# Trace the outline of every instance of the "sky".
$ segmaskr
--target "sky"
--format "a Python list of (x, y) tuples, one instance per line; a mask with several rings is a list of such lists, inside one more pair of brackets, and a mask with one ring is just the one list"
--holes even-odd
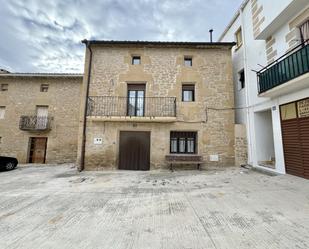
[(232, 18), (243, 0), (0, 0), (0, 67), (13, 72), (83, 73), (85, 46), (81, 43), (81, 39), (116, 40), (183, 41), (209, 41), (209, 29), (214, 28), (214, 41), (218, 38)]

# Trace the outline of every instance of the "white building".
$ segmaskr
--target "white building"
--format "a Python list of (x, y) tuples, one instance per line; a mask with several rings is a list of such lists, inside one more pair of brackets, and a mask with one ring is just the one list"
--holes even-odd
[(309, 179), (309, 42), (305, 42), (309, 37), (309, 0), (245, 0), (233, 19), (219, 39), (221, 41), (228, 41), (235, 40), (237, 44), (233, 49), (234, 75), (236, 115), (236, 123), (246, 125), (248, 148), (248, 164), (280, 173), (286, 173), (301, 176)]

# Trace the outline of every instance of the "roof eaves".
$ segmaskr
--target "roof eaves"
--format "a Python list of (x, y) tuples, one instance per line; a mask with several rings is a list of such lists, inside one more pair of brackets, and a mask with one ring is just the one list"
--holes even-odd
[(17, 72), (13, 73), (4, 73), (0, 74), (0, 77), (73, 77), (71, 78), (77, 77), (75, 78), (83, 77), (83, 74), (67, 73), (24, 73)]
[(238, 9), (234, 15), (232, 19), (227, 26), (223, 32), (220, 36), (218, 40), (220, 42), (231, 27), (237, 19), (240, 14), (240, 11), (244, 9), (249, 1), (250, 0), (244, 0), (241, 5)]
[(95, 45), (132, 45), (153, 46), (172, 46), (199, 47), (224, 46), (231, 47), (235, 45), (235, 43), (233, 42), (185, 42), (165, 41), (133, 41), (105, 40), (83, 40), (82, 43), (90, 45), (92, 44)]

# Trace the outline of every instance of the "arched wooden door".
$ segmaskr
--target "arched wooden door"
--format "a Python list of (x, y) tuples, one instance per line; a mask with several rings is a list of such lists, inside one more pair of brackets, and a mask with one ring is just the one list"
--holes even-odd
[(119, 156), (119, 169), (128, 170), (150, 170), (150, 132), (120, 131)]

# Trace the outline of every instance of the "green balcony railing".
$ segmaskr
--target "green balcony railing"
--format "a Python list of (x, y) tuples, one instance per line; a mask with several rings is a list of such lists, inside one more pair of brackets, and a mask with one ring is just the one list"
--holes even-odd
[(259, 93), (265, 92), (275, 87), (287, 82), (308, 72), (309, 72), (309, 39), (307, 41), (301, 44), (288, 53), (284, 55), (257, 73), (258, 79), (258, 85)]

